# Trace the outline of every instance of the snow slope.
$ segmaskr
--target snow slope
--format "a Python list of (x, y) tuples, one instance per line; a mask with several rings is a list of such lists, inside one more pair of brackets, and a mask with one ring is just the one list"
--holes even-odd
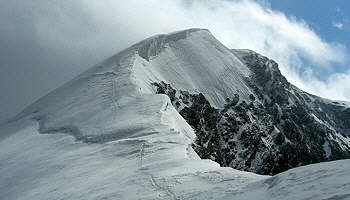
[[(350, 199), (350, 183), (348, 173), (350, 169), (350, 160), (345, 160), (306, 166), (294, 169), (273, 177), (257, 175), (228, 168), (222, 168), (210, 160), (200, 160), (188, 147), (186, 143), (187, 137), (171, 131), (140, 137), (123, 139), (101, 144), (89, 144), (75, 141), (73, 137), (65, 134), (39, 134), (37, 123), (30, 121), (25, 122), (21, 121), (2, 127), (2, 136), (0, 140), (0, 192), (2, 199), (10, 200), (15, 199), (75, 199), (112, 199), (220, 199), (259, 199), (263, 200), (284, 199)], [(139, 152), (142, 143), (145, 143), (142, 167)]]
[[(207, 31), (207, 30), (192, 29), (167, 35), (161, 35), (150, 38), (135, 45), (102, 62), (31, 105), (10, 122), (0, 127), (0, 197), (7, 200), (26, 199), (151, 199), (276, 199), (281, 195), (292, 200), (296, 191), (298, 199), (307, 199), (324, 188), (318, 185), (325, 183), (330, 192), (317, 194), (320, 199), (347, 199), (350, 181), (346, 179), (350, 166), (349, 160), (321, 164), (295, 169), (273, 177), (263, 176), (222, 167), (210, 160), (201, 160), (191, 147), (195, 136), (193, 130), (174, 108), (168, 96), (157, 94), (151, 82), (167, 81), (178, 89), (204, 93), (212, 105), (220, 107), (224, 103), (227, 96), (232, 96), (239, 90), (243, 100), (249, 98), (250, 90), (243, 80), (252, 73), (239, 59), (220, 43)], [(305, 175), (318, 169), (324, 169), (328, 176), (319, 176), (313, 179)], [(287, 184), (292, 184), (291, 189), (282, 190)], [(304, 191), (303, 185), (315, 187)], [(296, 173), (296, 180), (290, 179), (292, 173)]]
[[(265, 179), (265, 177), (228, 168), (221, 168), (218, 164), (208, 160), (201, 160), (192, 149), (190, 145), (194, 136), (193, 131), (171, 105), (168, 97), (164, 95), (144, 95), (144, 98), (136, 97), (135, 102), (124, 106), (128, 112), (120, 112), (128, 120), (130, 125), (135, 125), (146, 123), (152, 128), (132, 129), (125, 129), (119, 132), (118, 138), (114, 135), (113, 141), (105, 142), (111, 140), (110, 136), (93, 137), (84, 141), (77, 141), (71, 136), (58, 131), (53, 134), (42, 134), (38, 133), (39, 126), (37, 122), (20, 120), (2, 128), (0, 163), (0, 194), (7, 199), (159, 199), (216, 199), (225, 197), (227, 192), (234, 194), (240, 189), (257, 180)], [(140, 154), (142, 146), (144, 151), (141, 162)]]
[(240, 197), (242, 199), (265, 199), (276, 200), (283, 199), (287, 200), (304, 199), (340, 200), (345, 200), (350, 199), (350, 186), (348, 174), (349, 166), (349, 160), (340, 160), (338, 161), (328, 162), (320, 164), (315, 164), (296, 168), (274, 176), (271, 178), (260, 181), (250, 185), (247, 189), (247, 192)]
[[(0, 142), (0, 195), (8, 200), (15, 199), (75, 199), (199, 199), (262, 199), (350, 199), (350, 181), (348, 173), (350, 169), (350, 160), (345, 160), (300, 167), (272, 177), (257, 175), (228, 168), (222, 168), (212, 161), (208, 160), (200, 160), (188, 145), (190, 141), (191, 133), (187, 135), (175, 131), (176, 126), (171, 120), (182, 121), (171, 106), (164, 111), (164, 104), (151, 106), (164, 114), (163, 128), (159, 132), (144, 136), (136, 137), (128, 137), (105, 143), (86, 143), (77, 141), (71, 136), (59, 133), (53, 134), (39, 134), (38, 129), (38, 123), (31, 121), (19, 121), (3, 127)], [(141, 167), (140, 152), (141, 145), (144, 144), (144, 153)], [(181, 127), (186, 128), (185, 124), (176, 124)]]

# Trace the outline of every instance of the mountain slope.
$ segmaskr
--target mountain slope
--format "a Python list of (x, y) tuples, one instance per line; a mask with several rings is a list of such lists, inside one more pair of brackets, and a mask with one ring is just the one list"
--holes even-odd
[[(41, 132), (51, 132), (62, 128), (78, 137), (90, 135), (97, 135), (108, 130), (109, 126), (116, 121), (112, 117), (118, 109), (129, 103), (129, 98), (145, 94), (155, 94), (155, 88), (150, 83), (160, 81), (167, 81), (185, 90), (196, 92), (206, 92), (209, 100), (214, 106), (221, 106), (227, 96), (239, 91), (247, 97), (250, 89), (243, 83), (242, 76), (249, 73), (248, 69), (206, 30), (192, 29), (165, 36), (161, 35), (147, 39), (123, 51), (101, 63), (34, 103), (18, 115), (15, 120), (30, 115), (41, 122)], [(109, 119), (100, 123), (99, 118)], [(158, 52), (151, 48), (158, 48)], [(103, 122), (103, 127), (98, 125)]]
[[(201, 157), (204, 151), (207, 157), (217, 161), (222, 165), (228, 160), (222, 149), (227, 149), (237, 156), (236, 166), (228, 166), (251, 171), (258, 171), (259, 167), (251, 154), (259, 155), (259, 151), (249, 149), (256, 144), (266, 151), (269, 143), (263, 137), (278, 138), (276, 132), (264, 132), (273, 136), (260, 136), (261, 132), (268, 128), (262, 122), (269, 124), (277, 130), (280, 124), (268, 120), (274, 119), (268, 109), (270, 95), (260, 88), (265, 83), (253, 78), (257, 73), (254, 65), (250, 66), (249, 61), (254, 59), (245, 59), (245, 51), (233, 52), (225, 47), (212, 36), (209, 31), (200, 29), (191, 29), (170, 34), (155, 36), (136, 44), (99, 64), (32, 104), (7, 124), (0, 128), (0, 181), (0, 195), (10, 199), (229, 199), (236, 198), (255, 199), (260, 196), (266, 199), (278, 199), (275, 190), (291, 181), (288, 176), (280, 175), (276, 177), (264, 176), (223, 167), (210, 160), (200, 160), (194, 148)], [(329, 127), (333, 127), (341, 122), (347, 115), (345, 106), (341, 102), (331, 103), (304, 93), (311, 99), (316, 99), (314, 103), (323, 102), (328, 111), (328, 118), (318, 118)], [(348, 169), (347, 160), (341, 165), (325, 163), (316, 165), (323, 169), (330, 166), (336, 170), (333, 174), (329, 169), (329, 175), (306, 181), (303, 185), (320, 184), (344, 174)], [(338, 179), (326, 184), (332, 191), (316, 197), (325, 198), (346, 197), (349, 183), (346, 179)], [(330, 133), (325, 138), (339, 146), (339, 152), (346, 152), (348, 137)], [(313, 196), (297, 187), (299, 199), (307, 199)], [(294, 170), (302, 175), (316, 168), (312, 166)], [(274, 172), (269, 160), (262, 159), (262, 164), (267, 164), (266, 173)], [(222, 116), (235, 121), (236, 127), (223, 120)], [(346, 130), (347, 125), (345, 121), (343, 125), (337, 127), (339, 132)], [(292, 200), (293, 195), (287, 191), (282, 194)], [(270, 152), (278, 152), (279, 143), (272, 143), (277, 147)], [(258, 116), (271, 115), (266, 121)], [(266, 59), (257, 55), (258, 61)], [(242, 137), (250, 129), (249, 135)], [(255, 114), (253, 108), (259, 108)], [(258, 128), (257, 133), (252, 127)], [(272, 184), (280, 180), (277, 185)], [(330, 141), (329, 148), (333, 147)]]

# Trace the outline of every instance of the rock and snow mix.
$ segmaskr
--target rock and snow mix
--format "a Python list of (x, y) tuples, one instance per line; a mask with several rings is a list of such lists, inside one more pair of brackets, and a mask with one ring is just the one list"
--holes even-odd
[[(219, 42), (206, 30), (191, 29), (167, 35), (160, 35), (142, 41), (99, 64), (31, 105), (10, 122), (0, 127), (0, 196), (7, 199), (204, 199), (350, 199), (350, 179), (348, 175), (350, 160), (337, 161), (296, 168), (272, 177), (220, 166), (216, 161), (222, 165), (269, 174), (275, 165), (265, 161), (263, 156), (267, 149), (277, 149), (275, 153), (279, 157), (278, 144), (297, 144), (305, 139), (307, 153), (314, 152), (328, 159), (335, 159), (349, 151), (348, 120), (349, 105), (342, 102), (333, 102), (309, 95), (299, 90), (284, 80), (274, 63), (250, 51), (231, 51)], [(282, 124), (294, 124), (289, 136)], [(306, 119), (306, 124), (295, 121), (302, 116)], [(311, 123), (317, 132), (306, 131)], [(276, 123), (274, 113), (280, 121)], [(199, 155), (211, 159), (200, 159)], [(298, 157), (292, 161), (300, 162)]]
[[(197, 138), (193, 148), (201, 158), (212, 159), (221, 165), (260, 174), (273, 175), (298, 166), (326, 161), (349, 158), (350, 154), (349, 132), (350, 124), (350, 109), (342, 102), (327, 102), (323, 99), (303, 92), (288, 82), (281, 74), (276, 62), (249, 50), (231, 50), (232, 54), (240, 61), (233, 65), (218, 63), (212, 65), (226, 72), (226, 80), (239, 80), (241, 87), (249, 90), (237, 89), (235, 94), (229, 89), (220, 89), (227, 88), (231, 84), (238, 84), (226, 81), (219, 76), (206, 79), (208, 87), (217, 87), (215, 96), (211, 90), (201, 90), (199, 85), (195, 90), (184, 87), (185, 83), (177, 81), (163, 81), (151, 83), (159, 94), (168, 94), (174, 106), (195, 131)], [(166, 65), (166, 69), (171, 70), (180, 66), (188, 66), (182, 70), (186, 75), (196, 68), (191, 63), (198, 63), (192, 60), (204, 60), (207, 53), (191, 55), (189, 59), (175, 53), (176, 57), (171, 64)], [(201, 47), (192, 51), (212, 52), (211, 57), (223, 57), (224, 51), (216, 52), (216, 45), (207, 46), (205, 51)], [(154, 64), (165, 59), (162, 52), (155, 56), (146, 67), (152, 69)], [(203, 71), (190, 76), (197, 82), (204, 82)], [(175, 45), (169, 44), (168, 50), (173, 52), (186, 51)], [(213, 96), (226, 97), (225, 102), (221, 99), (215, 102)], [(231, 74), (224, 68), (228, 66), (238, 74)], [(186, 64), (177, 64), (179, 59)], [(201, 66), (207, 71), (206, 65)], [(220, 87), (215, 84), (220, 81)], [(210, 40), (206, 36), (205, 41)], [(212, 43), (216, 44), (214, 38)], [(243, 71), (247, 73), (238, 73)]]

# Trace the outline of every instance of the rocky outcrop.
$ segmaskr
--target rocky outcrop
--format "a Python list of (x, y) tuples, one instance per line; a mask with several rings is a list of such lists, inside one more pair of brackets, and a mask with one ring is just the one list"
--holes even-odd
[(350, 158), (350, 143), (347, 137), (349, 128), (349, 109), (340, 102), (333, 102), (305, 93), (288, 82), (281, 74), (278, 68), (278, 64), (268, 58), (251, 51), (233, 50), (253, 73), (250, 77), (245, 80), (253, 92), (250, 96), (249, 101), (241, 100), (239, 93), (227, 99), (221, 109), (213, 107), (202, 93), (192, 94), (187, 91), (174, 89), (172, 85), (162, 82), (153, 84), (157, 89), (157, 93), (168, 94), (174, 106), (195, 131), (197, 138), (193, 146), (195, 150), (201, 158), (214, 160), (222, 166), (227, 166), (242, 170), (263, 174), (273, 175), (298, 166), (332, 160)]

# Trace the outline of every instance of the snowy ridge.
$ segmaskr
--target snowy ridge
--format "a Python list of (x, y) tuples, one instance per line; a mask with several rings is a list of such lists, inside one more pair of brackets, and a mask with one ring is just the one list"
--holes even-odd
[[(213, 108), (224, 108), (228, 97), (232, 97), (239, 93), (240, 97), (236, 103), (248, 102), (256, 94), (246, 81), (253, 73), (240, 58), (215, 39), (208, 30), (198, 29), (191, 29), (165, 35), (159, 35), (138, 43), (99, 64), (32, 104), (22, 112), (11, 122), (0, 127), (0, 195), (8, 200), (23, 199), (95, 199), (249, 199), (278, 199), (282, 196), (287, 199), (309, 199), (315, 197), (321, 199), (347, 198), (349, 194), (349, 182), (346, 175), (350, 167), (350, 160), (345, 160), (340, 163), (326, 163), (295, 169), (273, 177), (254, 174), (220, 166), (214, 161), (200, 159), (192, 147), (196, 136), (194, 131), (172, 104), (173, 100), (171, 95), (157, 94), (158, 90), (154, 83), (166, 82), (177, 90), (188, 91), (181, 94), (194, 94), (206, 99)], [(308, 177), (304, 175), (320, 168), (328, 176)], [(317, 184), (325, 184), (330, 190), (326, 193), (316, 193), (324, 189)], [(293, 183), (296, 195), (284, 187)], [(316, 187), (303, 192), (302, 184)], [(289, 178), (296, 172), (295, 180)]]
[(208, 30), (198, 29), (192, 29), (165, 35), (160, 35), (145, 40), (123, 51), (101, 63), (39, 100), (27, 108), (14, 119), (19, 119), (29, 115), (40, 121), (40, 132), (46, 132), (63, 131), (79, 137), (105, 134), (110, 134), (111, 124), (117, 123), (115, 117), (118, 107), (123, 110), (132, 98), (145, 94), (154, 94), (155, 90), (151, 83), (159, 81), (170, 82), (177, 88), (198, 93), (204, 93), (213, 106), (221, 107), (227, 97), (240, 91), (243, 99), (248, 97), (251, 92), (242, 77), (250, 74), (249, 69), (242, 64), (232, 53), (212, 36)]
[(138, 55), (148, 61), (153, 58), (157, 56), (165, 47), (166, 49), (166, 45), (172, 42), (176, 42), (182, 39), (185, 39), (189, 37), (191, 33), (193, 33), (199, 31), (205, 31), (209, 32), (209, 30), (205, 29), (189, 29), (187, 30), (175, 32), (167, 35), (160, 35), (154, 36), (145, 40), (138, 44), (136, 44), (140, 46), (138, 49)]

